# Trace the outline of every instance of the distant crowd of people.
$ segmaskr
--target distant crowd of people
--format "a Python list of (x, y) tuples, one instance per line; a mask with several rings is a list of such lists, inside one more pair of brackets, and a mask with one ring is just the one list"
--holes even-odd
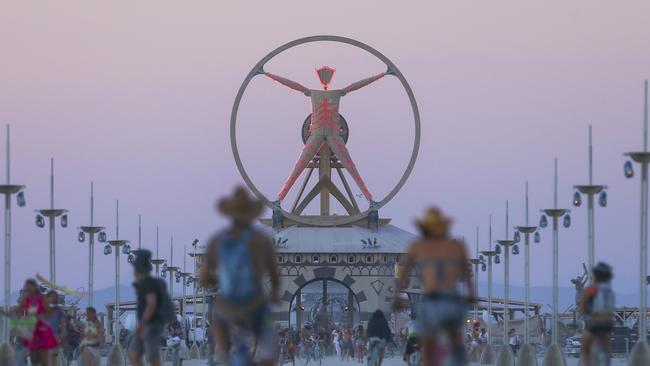
[[(451, 220), (432, 207), (417, 224), (422, 236), (413, 242), (402, 259), (394, 293), (393, 308), (399, 311), (409, 305), (399, 296), (407, 287), (412, 270), (417, 269), (422, 296), (413, 309), (411, 322), (394, 336), (383, 311), (376, 310), (365, 325), (321, 327), (317, 329), (285, 329), (277, 332), (271, 314), (271, 304), (279, 300), (280, 282), (274, 246), (271, 239), (252, 224), (262, 211), (263, 203), (252, 198), (244, 188), (237, 188), (232, 195), (219, 201), (217, 209), (231, 219), (231, 224), (210, 239), (199, 279), (200, 286), (219, 289), (210, 305), (209, 320), (211, 331), (210, 364), (274, 365), (279, 358), (282, 364), (301, 358), (307, 363), (329, 355), (334, 355), (342, 360), (381, 366), (388, 348), (402, 354), (408, 365), (465, 365), (467, 361), (467, 344), (472, 352), (488, 343), (486, 329), (474, 322), (468, 334), (464, 328), (469, 304), (474, 301), (472, 278), (464, 243), (450, 236)], [(29, 279), (25, 283), (19, 304), (14, 310), (23, 320), (13, 325), (18, 346), (28, 349), (31, 365), (58, 366), (59, 357), (68, 359), (69, 350), (76, 350), (83, 365), (98, 365), (104, 344), (104, 329), (93, 307), (87, 308), (83, 321), (67, 316), (59, 304), (58, 295), (54, 290), (43, 295), (37, 281)], [(133, 261), (134, 287), (137, 300), (137, 327), (128, 342), (128, 357), (133, 365), (161, 365), (161, 344), (181, 351), (187, 345), (182, 326), (178, 320), (164, 280), (152, 276), (151, 251), (137, 250)], [(614, 294), (610, 286), (612, 271), (608, 265), (600, 262), (593, 270), (593, 284), (585, 290), (581, 311), (585, 317), (583, 357), (587, 358), (594, 345), (608, 353), (608, 337), (613, 325), (612, 317)], [(521, 346), (516, 332), (512, 328), (507, 341), (515, 355)], [(174, 357), (174, 366), (180, 366), (184, 357)], [(438, 342), (441, 336), (448, 340), (447, 346)]]

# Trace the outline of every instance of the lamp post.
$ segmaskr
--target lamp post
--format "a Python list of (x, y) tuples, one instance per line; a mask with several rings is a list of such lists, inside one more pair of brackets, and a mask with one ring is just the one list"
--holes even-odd
[(187, 256), (186, 245), (184, 245), (183, 260), (183, 267), (182, 272), (179, 272), (179, 275), (182, 279), (182, 303), (181, 314), (184, 320), (186, 316), (186, 303), (187, 305), (186, 296), (186, 289), (191, 284), (193, 280), (192, 273), (186, 271), (186, 258)]
[(66, 213), (69, 212), (65, 209), (54, 209), (54, 159), (51, 157), (50, 194), (50, 209), (45, 209), (37, 210), (36, 223), (37, 227), (42, 228), (45, 226), (45, 217), (48, 218), (49, 224), (49, 248), (50, 254), (49, 258), (50, 262), (50, 280), (52, 283), (56, 283), (56, 256), (55, 233), (55, 218), (61, 216), (60, 224), (63, 228), (67, 227), (67, 221), (68, 221)]
[(559, 240), (558, 233), (559, 227), (558, 225), (560, 217), (564, 216), (563, 221), (563, 225), (568, 228), (571, 222), (568, 209), (558, 208), (557, 204), (558, 166), (558, 162), (556, 157), (554, 163), (554, 207), (549, 209), (542, 210), (543, 214), (540, 220), (540, 227), (544, 228), (548, 225), (547, 216), (552, 217), (553, 241), (553, 264), (552, 268), (553, 276), (552, 317), (552, 325), (551, 330), (552, 334), (552, 344), (546, 351), (543, 363), (545, 365), (555, 365), (562, 366), (566, 364), (562, 351), (558, 343), (558, 290), (559, 286), (558, 281)]
[(197, 340), (197, 335), (196, 337), (198, 325), (197, 289), (197, 280), (198, 276), (196, 262), (197, 258), (196, 249), (200, 240), (196, 239), (195, 238), (191, 245), (193, 248), (193, 252), (189, 254), (194, 260), (194, 269), (192, 275), (190, 276), (191, 282), (193, 286), (193, 302), (192, 300), (193, 308), (193, 312), (192, 310), (194, 321), (194, 328), (195, 326), (194, 335), (194, 343), (196, 346)]
[(159, 229), (160, 228), (156, 227), (156, 242), (155, 259), (152, 259), (152, 263), (155, 267), (156, 276), (159, 277), (160, 275), (160, 266), (165, 264), (166, 260), (159, 257)]
[[(470, 259), (469, 262), (474, 266), (473, 270), (474, 278), (474, 295), (478, 297), (478, 293), (479, 285), (478, 287), (479, 277), (479, 265), (481, 265), (485, 262), (482, 256), (479, 255), (479, 226), (476, 229), (476, 245), (475, 258)], [(474, 306), (474, 311), (473, 320), (476, 321), (478, 317), (478, 303), (479, 302), (475, 301)]]
[(94, 276), (94, 244), (95, 234), (99, 234), (98, 236), (99, 242), (106, 243), (106, 233), (102, 231), (106, 228), (94, 225), (94, 183), (91, 181), (90, 196), (90, 226), (83, 226), (79, 227), (80, 231), (78, 237), (79, 242), (84, 242), (87, 234), (88, 238), (89, 249), (88, 264), (88, 306), (93, 306), (93, 294), (94, 288), (93, 284)]
[(496, 241), (503, 248), (504, 258), (504, 303), (503, 312), (504, 326), (503, 335), (504, 335), (502, 348), (497, 361), (497, 365), (513, 365), (514, 358), (512, 351), (508, 345), (509, 317), (510, 319), (509, 302), (509, 258), (511, 247), (516, 244), (515, 240), (509, 239), (509, 206), (508, 201), (506, 201), (505, 222), (505, 229), (506, 239)]
[[(19, 207), (25, 207), (25, 201), (23, 189), (26, 187), (22, 185), (11, 184), (10, 163), (10, 126), (7, 124), (6, 131), (6, 184), (0, 184), (0, 191), (5, 197), (5, 217), (4, 228), (5, 232), (4, 239), (4, 311), (8, 313), (10, 311), (11, 299), (11, 229), (12, 225), (11, 216), (11, 196), (17, 193), (17, 202)], [(8, 358), (12, 356), (11, 347), (9, 341), (9, 325), (7, 317), (3, 317), (3, 343), (1, 348)]]
[[(631, 152), (624, 154), (641, 166), (640, 229), (640, 296), (639, 317), (638, 321), (639, 325), (639, 341), (635, 344), (630, 357), (630, 365), (646, 365), (650, 360), (650, 352), (647, 340), (647, 289), (646, 280), (648, 269), (648, 193), (648, 166), (650, 163), (650, 153), (648, 150), (648, 81), (646, 80), (644, 84), (644, 103), (643, 126), (643, 151), (639, 152)], [(628, 160), (625, 164), (624, 172), (627, 178), (632, 178), (634, 173), (632, 162)]]
[(574, 195), (573, 200), (573, 205), (577, 207), (581, 205), (582, 201), (581, 193), (587, 196), (588, 208), (588, 260), (589, 276), (591, 279), (591, 270), (595, 264), (595, 220), (594, 216), (595, 202), (595, 195), (600, 195), (599, 202), (602, 207), (605, 207), (607, 203), (607, 194), (605, 190), (607, 187), (604, 185), (593, 185), (593, 158), (592, 135), (592, 127), (589, 125), (589, 142), (588, 155), (589, 177), (589, 184), (585, 185), (576, 185), (573, 187), (577, 190)]
[[(524, 345), (521, 350), (517, 362), (517, 366), (533, 365), (537, 365), (537, 360), (534, 347), (529, 343), (529, 313), (530, 291), (530, 235), (537, 231), (537, 227), (529, 225), (529, 208), (528, 181), (525, 184), (525, 225), (514, 227), (517, 231), (518, 235), (524, 234), (524, 255), (525, 287), (524, 306), (525, 310), (524, 325)], [(539, 234), (536, 239), (539, 240)]]
[[(180, 272), (180, 267), (173, 265), (173, 235), (170, 240), (170, 256), (169, 265), (164, 264), (162, 271), (162, 277), (164, 278), (169, 273), (169, 289), (172, 300), (174, 296), (174, 286), (175, 274)], [(175, 280), (179, 281), (180, 278)]]
[(488, 342), (481, 355), (480, 363), (484, 365), (490, 365), (494, 364), (496, 358), (494, 350), (491, 344), (492, 342), (490, 320), (493, 315), (492, 312), (492, 283), (493, 279), (492, 272), (493, 257), (498, 256), (497, 252), (492, 249), (492, 227), (491, 214), (489, 217), (488, 246), (488, 250), (481, 252), (487, 259), (488, 284), (487, 295), (488, 317), (487, 328)]
[(120, 251), (127, 255), (131, 255), (129, 241), (125, 240), (119, 239), (119, 199), (116, 203), (116, 238), (113, 240), (109, 240), (104, 249), (104, 255), (110, 255), (114, 247), (115, 261), (115, 287), (114, 292), (115, 300), (113, 321), (114, 333), (113, 347), (109, 359), (109, 364), (114, 365), (120, 365), (125, 364), (125, 360), (124, 353), (120, 345), (119, 339), (120, 295)]

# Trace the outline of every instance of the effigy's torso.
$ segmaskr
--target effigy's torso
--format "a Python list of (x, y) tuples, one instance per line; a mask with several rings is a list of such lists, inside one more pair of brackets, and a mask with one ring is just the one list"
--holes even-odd
[(312, 114), (310, 128), (310, 132), (315, 135), (323, 135), (327, 136), (332, 135), (337, 135), (340, 130), (339, 111), (338, 113), (341, 94), (340, 90), (312, 90), (311, 89), (312, 110)]

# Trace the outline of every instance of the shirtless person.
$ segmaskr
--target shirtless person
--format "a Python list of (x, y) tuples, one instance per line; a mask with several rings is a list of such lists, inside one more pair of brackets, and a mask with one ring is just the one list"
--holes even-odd
[[(452, 365), (465, 365), (465, 351), (462, 328), (467, 310), (467, 303), (473, 300), (473, 287), (469, 271), (467, 254), (463, 243), (450, 238), (449, 228), (452, 221), (445, 217), (439, 209), (430, 207), (422, 220), (416, 222), (423, 237), (412, 243), (401, 264), (395, 294), (395, 306), (401, 306), (399, 295), (408, 284), (408, 277), (413, 269), (420, 268), (420, 285), (425, 294), (416, 306), (416, 326), (420, 341), (423, 365), (427, 366), (438, 365), (434, 358), (435, 338), (438, 331), (444, 331), (452, 342), (451, 357)], [(461, 282), (465, 283), (466, 291), (470, 295), (464, 298), (458, 286)]]

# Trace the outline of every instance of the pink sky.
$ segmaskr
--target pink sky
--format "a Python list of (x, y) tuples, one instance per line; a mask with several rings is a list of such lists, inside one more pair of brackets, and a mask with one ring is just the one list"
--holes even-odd
[[(463, 2), (330, 1), (325, 4), (301, 1), (267, 2), (231, 1), (226, 2), (116, 1), (101, 4), (82, 1), (31, 4), (17, 1), (5, 3), (0, 11), (0, 122), (13, 124), (13, 181), (27, 185), (28, 208), (14, 210), (14, 287), (37, 271), (47, 273), (47, 232), (33, 226), (33, 210), (48, 205), (49, 157), (57, 159), (57, 205), (71, 210), (71, 228), (58, 231), (58, 280), (70, 287), (86, 286), (86, 245), (77, 244), (75, 226), (87, 224), (89, 181), (96, 182), (96, 222), (113, 229), (113, 200), (120, 198), (123, 237), (136, 241), (138, 212), (143, 215), (145, 246), (153, 247), (155, 225), (160, 225), (164, 252), (168, 253), (169, 235), (189, 245), (194, 237), (204, 240), (224, 222), (213, 211), (214, 200), (241, 180), (233, 163), (228, 134), (229, 116), (235, 93), (250, 68), (267, 52), (292, 39), (315, 34), (332, 34), (353, 37), (378, 49), (398, 65), (415, 92), (422, 118), (422, 145), (414, 173), (400, 194), (379, 213), (407, 230), (428, 204), (439, 204), (455, 218), (455, 233), (473, 239), (476, 225), (486, 234), (488, 213), (494, 214), (494, 240), (503, 237), (505, 199), (511, 201), (511, 224), (523, 223), (523, 182), (530, 180), (532, 221), (537, 222), (538, 210), (552, 205), (552, 159), (560, 158), (560, 200), (569, 206), (574, 185), (587, 182), (587, 125), (594, 125), (595, 182), (609, 185), (609, 207), (597, 211), (597, 258), (612, 262), (616, 271), (615, 286), (625, 293), (637, 290), (639, 181), (623, 179), (623, 152), (641, 148), (642, 82), (650, 76), (650, 4), (646, 1), (607, 2), (589, 1), (520, 3), (515, 1)], [(370, 188), (382, 196), (395, 183), (407, 156), (412, 130), (405, 96), (394, 79), (386, 79), (343, 99), (341, 110), (351, 124), (350, 150)], [(242, 105), (240, 145), (252, 176), (271, 197), (285, 178), (301, 146), (297, 132), (310, 107), (306, 99), (265, 79), (255, 80)], [(326, 64), (337, 67), (332, 88), (384, 70), (382, 65), (360, 51), (333, 45), (310, 45), (290, 52), (269, 63), (268, 69), (317, 88), (314, 68)], [(586, 207), (573, 210), (574, 227), (560, 233), (560, 283), (566, 287), (586, 259)], [(551, 236), (548, 228), (533, 249), (533, 283), (540, 286), (551, 283)], [(96, 288), (112, 285), (112, 260), (97, 254)], [(522, 284), (523, 257), (512, 259), (513, 284)], [(123, 283), (130, 282), (129, 268), (124, 266)], [(481, 235), (481, 246), (487, 246), (487, 235)], [(500, 266), (495, 278), (501, 281)]]

